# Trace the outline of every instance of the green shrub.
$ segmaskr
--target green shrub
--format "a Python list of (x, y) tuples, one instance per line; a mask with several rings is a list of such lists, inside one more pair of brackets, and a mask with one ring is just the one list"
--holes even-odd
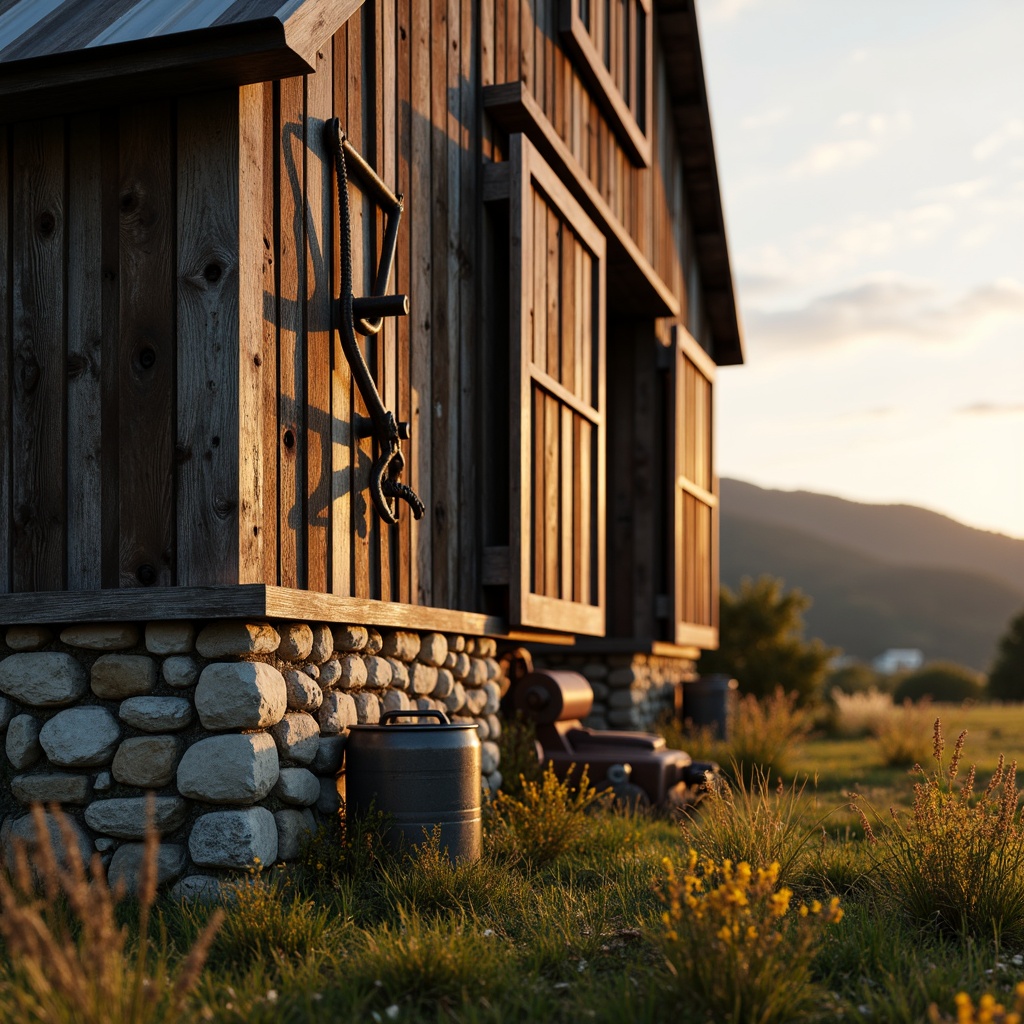
[(864, 662), (853, 661), (834, 671), (829, 675), (826, 684), (826, 691), (831, 692), (837, 689), (849, 695), (874, 691), (885, 691), (891, 688), (887, 684), (890, 677), (880, 675), (874, 668)]
[(929, 729), (932, 719), (931, 702), (927, 697), (915, 704), (907, 698), (897, 707), (891, 707), (888, 715), (877, 720), (873, 730), (883, 764), (890, 767), (908, 767), (926, 762), (930, 756), (932, 745)]
[(843, 912), (836, 897), (826, 908), (818, 902), (793, 906), (791, 890), (778, 886), (778, 864), (754, 869), (747, 863), (702, 859), (692, 850), (680, 877), (667, 860), (663, 898), (666, 906), (661, 929), (655, 936), (665, 955), (672, 976), (667, 985), (679, 1004), (676, 1011), (697, 1001), (716, 1024), (787, 1024), (820, 1003), (823, 992), (812, 981), (811, 966), (816, 949), (828, 928), (840, 922)]
[(992, 666), (988, 681), (989, 696), (994, 700), (1013, 701), (1024, 700), (1024, 611), (1012, 620), (1000, 641), (996, 657)]
[(779, 687), (772, 694), (760, 700), (750, 693), (734, 701), (730, 709), (727, 755), (732, 764), (734, 776), (738, 781), (741, 777), (748, 785), (754, 784), (761, 773), (769, 779), (773, 773), (779, 775), (788, 771), (787, 754), (791, 753), (797, 744), (808, 735), (812, 727), (811, 714), (797, 706), (798, 696), (795, 692), (787, 694)]
[(908, 699), (916, 702), (926, 698), (939, 702), (957, 702), (980, 699), (985, 695), (984, 676), (964, 666), (950, 662), (933, 662), (904, 677), (895, 690), (894, 699), (898, 702)]
[(972, 765), (962, 783), (957, 785), (966, 731), (960, 734), (948, 765), (944, 760), (941, 722), (934, 721), (933, 756), (936, 765), (929, 774), (918, 766), (911, 813), (892, 811), (889, 826), (877, 837), (868, 829), (879, 853), (877, 875), (883, 894), (912, 921), (935, 928), (942, 933), (990, 942), (995, 938), (1015, 946), (1024, 940), (1024, 833), (1017, 808), (1016, 761), (1007, 768), (1002, 758), (983, 793), (975, 792), (975, 770)]
[(602, 797), (590, 786), (586, 766), (581, 772), (579, 786), (557, 778), (553, 765), (549, 762), (538, 781), (521, 780), (521, 796), (517, 797), (507, 792), (499, 792), (490, 805), (488, 830), (491, 847), (500, 856), (522, 859), (534, 867), (538, 867), (580, 847), (589, 827), (585, 812)]

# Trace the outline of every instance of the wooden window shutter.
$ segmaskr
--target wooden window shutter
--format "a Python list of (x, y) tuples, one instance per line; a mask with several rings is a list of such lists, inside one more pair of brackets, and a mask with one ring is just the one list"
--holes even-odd
[(712, 649), (718, 646), (718, 490), (713, 461), (713, 387), (715, 363), (682, 326), (674, 329), (673, 376), (674, 411), (669, 420), (670, 437), (669, 448), (674, 454), (672, 537), (674, 580), (673, 622), (676, 644)]
[(493, 166), (492, 186), (484, 186), (489, 198), (509, 200), (510, 228), (510, 542), (508, 560), (509, 624), (598, 636), (605, 633), (605, 238), (523, 134), (511, 135), (508, 162)]

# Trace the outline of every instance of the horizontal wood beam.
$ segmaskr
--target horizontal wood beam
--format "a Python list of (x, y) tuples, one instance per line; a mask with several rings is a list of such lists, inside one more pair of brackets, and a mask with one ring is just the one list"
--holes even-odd
[[(642, 312), (651, 318), (680, 316), (680, 301), (665, 281), (660, 277), (552, 125), (526, 85), (517, 81), (483, 88), (484, 109), (500, 128), (511, 133), (521, 132), (528, 138), (606, 236), (608, 241), (608, 281), (616, 284), (608, 289), (609, 308), (617, 312), (631, 313)], [(500, 179), (495, 175), (492, 186), (497, 193)]]
[(501, 617), (468, 612), (330, 595), (260, 584), (232, 586), (135, 588), (118, 590), (8, 594), (0, 596), (0, 626), (113, 621), (232, 618), (279, 619), (365, 625), (502, 637), (508, 633), (508, 623)]

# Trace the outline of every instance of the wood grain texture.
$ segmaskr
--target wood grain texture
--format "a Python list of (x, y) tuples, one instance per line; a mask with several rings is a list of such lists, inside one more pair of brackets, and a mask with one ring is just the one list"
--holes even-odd
[(12, 554), (11, 550), (12, 496), (12, 437), (11, 410), (12, 377), (11, 368), (12, 344), (12, 266), (11, 233), (13, 193), (12, 182), (11, 140), (9, 130), (0, 128), (0, 184), (3, 188), (0, 204), (0, 594), (10, 593)]
[(120, 115), (119, 233), (120, 327), (116, 369), (118, 385), (119, 428), (117, 440), (118, 458), (119, 586), (168, 585), (173, 581), (175, 540), (173, 470), (175, 405), (174, 220), (172, 125), (170, 104), (157, 103), (125, 108)]
[(68, 283), (67, 382), (68, 514), (67, 587), (74, 590), (98, 589), (102, 586), (101, 555), (103, 549), (102, 490), (102, 397), (101, 393), (103, 320), (102, 299), (103, 233), (101, 124), (99, 114), (75, 117), (69, 122), (69, 165), (75, 170), (69, 181), (67, 279)]
[(66, 377), (63, 262), (66, 225), (64, 158), (64, 124), (57, 119), (17, 126), (13, 140), (12, 297), (13, 306), (12, 425), (12, 591), (62, 588), (65, 578), (66, 530), (64, 399)]
[(239, 486), (238, 475), (239, 345), (238, 272), (239, 206), (237, 165), (239, 113), (237, 93), (222, 93), (179, 102), (177, 153), (178, 241), (177, 277), (178, 365), (178, 517), (177, 521), (178, 583), (184, 586), (237, 581), (239, 569)]

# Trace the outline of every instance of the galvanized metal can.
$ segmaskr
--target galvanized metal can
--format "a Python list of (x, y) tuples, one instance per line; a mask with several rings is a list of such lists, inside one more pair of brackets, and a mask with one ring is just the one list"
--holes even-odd
[[(482, 794), (481, 747), (475, 724), (451, 723), (441, 711), (386, 711), (378, 725), (352, 725), (345, 750), (346, 813), (359, 816), (373, 808), (392, 820), (387, 832), (388, 843), (395, 848), (429, 841), (435, 828), (440, 828), (440, 844), (452, 861), (468, 862), (480, 859), (482, 840), (481, 798)], [(393, 724), (402, 719), (436, 719), (430, 722), (417, 721)]]

